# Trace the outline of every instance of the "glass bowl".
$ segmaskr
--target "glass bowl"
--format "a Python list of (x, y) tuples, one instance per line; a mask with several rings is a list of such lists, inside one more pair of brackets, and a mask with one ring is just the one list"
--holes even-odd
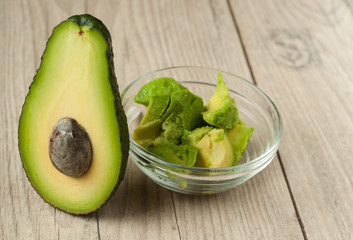
[[(122, 102), (127, 117), (130, 139), (130, 148), (129, 153), (130, 157), (143, 172), (156, 183), (170, 190), (182, 193), (194, 195), (201, 194), (212, 194), (225, 191), (243, 183), (265, 168), (273, 159), (279, 146), (283, 130), (282, 120), (279, 111), (273, 102), (263, 91), (253, 84), (235, 75), (214, 69), (199, 67), (171, 67), (149, 73), (137, 79), (128, 86), (122, 93)], [(205, 105), (213, 93), (217, 83), (217, 75), (219, 71), (222, 74), (231, 96), (236, 102), (240, 118), (249, 126), (255, 127), (255, 129), (242, 158), (236, 166), (224, 168), (209, 168), (191, 167), (175, 164), (153, 154), (142, 147), (134, 141), (132, 137), (135, 129), (138, 125), (146, 111), (146, 107), (133, 101), (134, 97), (143, 85), (156, 78), (163, 77), (172, 77), (195, 94), (202, 97)]]

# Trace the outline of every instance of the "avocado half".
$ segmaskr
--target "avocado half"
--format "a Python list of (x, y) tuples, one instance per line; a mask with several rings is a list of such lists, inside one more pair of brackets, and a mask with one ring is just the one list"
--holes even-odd
[(128, 159), (129, 139), (126, 117), (122, 105), (114, 69), (112, 45), (110, 33), (101, 21), (88, 14), (72, 16), (54, 28), (53, 32), (47, 43), (40, 66), (33, 80), (23, 106), (19, 124), (18, 134), (20, 155), (27, 177), (34, 188), (46, 202), (60, 209), (73, 214), (87, 214), (96, 210), (106, 203), (116, 190), (123, 179)]

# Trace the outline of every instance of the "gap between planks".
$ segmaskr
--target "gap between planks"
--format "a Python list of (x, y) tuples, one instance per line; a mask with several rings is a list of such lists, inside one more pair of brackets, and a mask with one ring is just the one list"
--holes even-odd
[(96, 210), (95, 214), (97, 225), (97, 230), (98, 240), (101, 240), (101, 238), (99, 224), (98, 212)]
[[(301, 219), (299, 211), (297, 207), (295, 199), (293, 194), (291, 188), (289, 181), (287, 177), (285, 169), (281, 159), (279, 150), (278, 149), (277, 154), (277, 155), (283, 176), (285, 180), (286, 184), (295, 212), (296, 216), (302, 232), (304, 240), (308, 240), (307, 236), (303, 222)], [(241, 45), (246, 61), (247, 65), (248, 65), (251, 76), (252, 79), (255, 85), (257, 85), (257, 83), (248, 55), (243, 38), (242, 37), (240, 29), (238, 25), (233, 11), (231, 7), (230, 0), (227, 0), (227, 5), (234, 25), (238, 34)]]
[(238, 34), (241, 45), (247, 65), (249, 68), (250, 74), (253, 81), (256, 86), (257, 84), (257, 82), (253, 72), (252, 66), (250, 63), (247, 51), (245, 46), (244, 41), (242, 37), (241, 32), (235, 18), (235, 16), (232, 10), (230, 5), (230, 1), (229, 0), (225, 0), (227, 1), (227, 6), (229, 10), (231, 17), (237, 33)]
[(307, 236), (304, 225), (299, 213), (295, 199), (290, 186), (285, 169), (283, 165), (279, 151), (277, 151), (277, 156), (279, 160), (280, 166), (285, 180), (293, 205), (295, 211), (300, 227), (301, 228), (304, 239), (306, 240), (308, 239)]
[(173, 209), (175, 217), (177, 227), (179, 238), (181, 240), (180, 228), (179, 226), (178, 219), (175, 206), (174, 197), (172, 190), (171, 192), (170, 190), (171, 196), (173, 207)]

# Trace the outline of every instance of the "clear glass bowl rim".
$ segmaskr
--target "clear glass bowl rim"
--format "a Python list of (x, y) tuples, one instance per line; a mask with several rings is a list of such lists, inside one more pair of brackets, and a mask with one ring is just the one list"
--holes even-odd
[[(224, 168), (211, 168), (191, 167), (173, 163), (150, 152), (135, 142), (131, 136), (129, 136), (130, 144), (130, 151), (135, 149), (135, 154), (142, 155), (146, 161), (150, 161), (157, 165), (166, 167), (169, 169), (176, 169), (185, 170), (193, 172), (204, 173), (232, 173), (236, 172), (238, 173), (251, 170), (263, 164), (267, 161), (272, 161), (272, 158), (266, 157), (271, 154), (278, 149), (279, 144), (283, 134), (283, 123), (282, 118), (279, 111), (277, 107), (270, 97), (261, 89), (251, 82), (239, 76), (229, 72), (213, 68), (208, 67), (192, 66), (173, 66), (156, 70), (145, 74), (139, 77), (128, 85), (122, 92), (121, 95), (122, 101), (125, 95), (128, 91), (131, 88), (138, 82), (147, 77), (154, 74), (168, 70), (175, 70), (179, 69), (190, 70), (202, 70), (218, 72), (237, 78), (256, 90), (268, 100), (274, 109), (276, 113), (278, 121), (278, 127), (275, 131), (275, 138), (271, 146), (263, 153), (257, 157), (245, 163), (240, 164), (235, 166)], [(206, 82), (193, 82), (196, 83), (201, 83), (210, 85), (214, 85)], [(193, 83), (189, 81), (188, 83)]]

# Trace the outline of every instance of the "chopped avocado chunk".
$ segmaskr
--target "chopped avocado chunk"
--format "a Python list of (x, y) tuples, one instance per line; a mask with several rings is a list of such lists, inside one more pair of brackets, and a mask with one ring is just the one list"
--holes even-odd
[(158, 145), (158, 144), (170, 142), (175, 144), (179, 144), (182, 136), (184, 132), (184, 122), (180, 113), (176, 112), (174, 112), (163, 122), (162, 127), (162, 131), (161, 135), (157, 138), (155, 139), (154, 144), (154, 145)]
[(159, 96), (154, 96), (150, 99), (150, 103), (148, 105), (147, 110), (145, 115), (141, 121), (140, 125), (136, 128), (133, 135), (133, 139), (139, 144), (144, 147), (147, 147), (152, 145), (155, 138), (159, 136), (162, 130), (163, 116), (169, 104), (170, 97), (167, 95), (161, 95)]
[(144, 147), (147, 147), (153, 145), (154, 141), (155, 138), (159, 137), (162, 130), (162, 120), (158, 119), (151, 122), (149, 122), (143, 125), (139, 125), (135, 130), (133, 135), (133, 139), (139, 144)]
[(204, 127), (198, 128), (190, 132), (185, 132), (183, 139), (183, 144), (186, 144), (197, 147), (199, 151), (195, 166), (208, 168), (227, 167), (232, 166), (234, 161), (234, 157), (232, 147), (230, 141), (225, 133), (224, 129), (218, 129), (208, 126)]
[[(213, 129), (204, 134), (198, 141), (198, 137), (192, 137), (192, 132), (190, 139), (193, 139), (189, 142), (194, 146), (197, 147), (199, 151), (195, 165), (196, 167), (215, 168), (228, 167), (233, 166), (234, 160), (234, 155), (233, 151), (232, 146), (226, 134), (225, 133), (224, 129)], [(195, 135), (198, 135), (200, 130), (195, 130), (197, 131)]]
[(234, 161), (234, 165), (236, 165), (241, 158), (243, 153), (254, 130), (254, 129), (255, 128), (246, 126), (242, 121), (238, 121), (240, 122), (233, 127), (233, 128), (228, 130), (227, 133), (228, 138), (229, 138), (233, 148), (235, 160)]
[(47, 43), (40, 66), (34, 78), (23, 106), (19, 124), (18, 136), (20, 156), (28, 179), (36, 190), (45, 201), (60, 209), (73, 214), (87, 214), (96, 210), (105, 204), (118, 187), (124, 176), (128, 157), (129, 139), (126, 119), (122, 106), (114, 71), (113, 54), (110, 33), (101, 21), (87, 14), (74, 16), (56, 26)]
[(170, 142), (175, 144), (179, 144), (185, 129), (188, 130), (192, 129), (199, 125), (202, 121), (203, 99), (193, 94), (188, 90), (173, 79), (171, 78), (158, 78), (144, 85), (133, 100), (139, 103), (148, 101), (148, 108), (145, 116), (142, 120), (139, 126), (135, 130), (133, 138), (141, 145), (145, 147)]
[(185, 132), (182, 138), (182, 144), (188, 145), (192, 145), (196, 146), (199, 141), (214, 128), (209, 126), (205, 126), (205, 127), (198, 128), (192, 131), (185, 131)]
[(170, 143), (165, 143), (157, 146), (152, 147), (148, 148), (149, 151), (167, 160), (175, 163), (184, 165), (189, 166), (193, 166), (195, 163), (198, 150), (196, 147), (184, 145), (177, 145)]
[(144, 116), (140, 124), (143, 125), (147, 123), (152, 122), (161, 118), (164, 114), (169, 105), (169, 103), (170, 97), (167, 95), (162, 95), (158, 96), (154, 96), (151, 98), (147, 108), (146, 114)]
[(202, 116), (201, 113), (204, 107), (202, 98), (193, 94), (188, 90), (180, 90), (172, 93), (171, 98), (170, 105), (164, 115), (169, 116), (173, 113), (178, 113), (183, 120), (184, 126), (186, 130), (190, 130), (195, 128), (199, 125), (202, 120)]
[(234, 99), (233, 101), (230, 97), (228, 89), (224, 83), (222, 75), (219, 72), (217, 86), (214, 93), (209, 100), (208, 103), (207, 111), (203, 113), (203, 119), (209, 124), (216, 127), (221, 128), (229, 129), (233, 127), (238, 121), (238, 113)]
[(137, 104), (138, 103), (142, 104), (146, 106), (149, 104), (150, 100), (153, 96), (167, 95), (171, 95), (172, 92), (179, 90), (185, 90), (186, 88), (176, 81), (174, 79), (166, 77), (162, 77), (164, 78), (158, 78), (144, 85), (136, 95), (135, 94), (134, 100)]
[(155, 144), (170, 142), (177, 144), (181, 143), (181, 138), (184, 133), (184, 130), (189, 130), (193, 129), (199, 125), (202, 121), (202, 117), (201, 112), (203, 108), (203, 102), (201, 98), (193, 94), (188, 90), (180, 90), (172, 93), (171, 100), (170, 104), (163, 118), (166, 118), (162, 125), (163, 130), (159, 139), (156, 139)]

